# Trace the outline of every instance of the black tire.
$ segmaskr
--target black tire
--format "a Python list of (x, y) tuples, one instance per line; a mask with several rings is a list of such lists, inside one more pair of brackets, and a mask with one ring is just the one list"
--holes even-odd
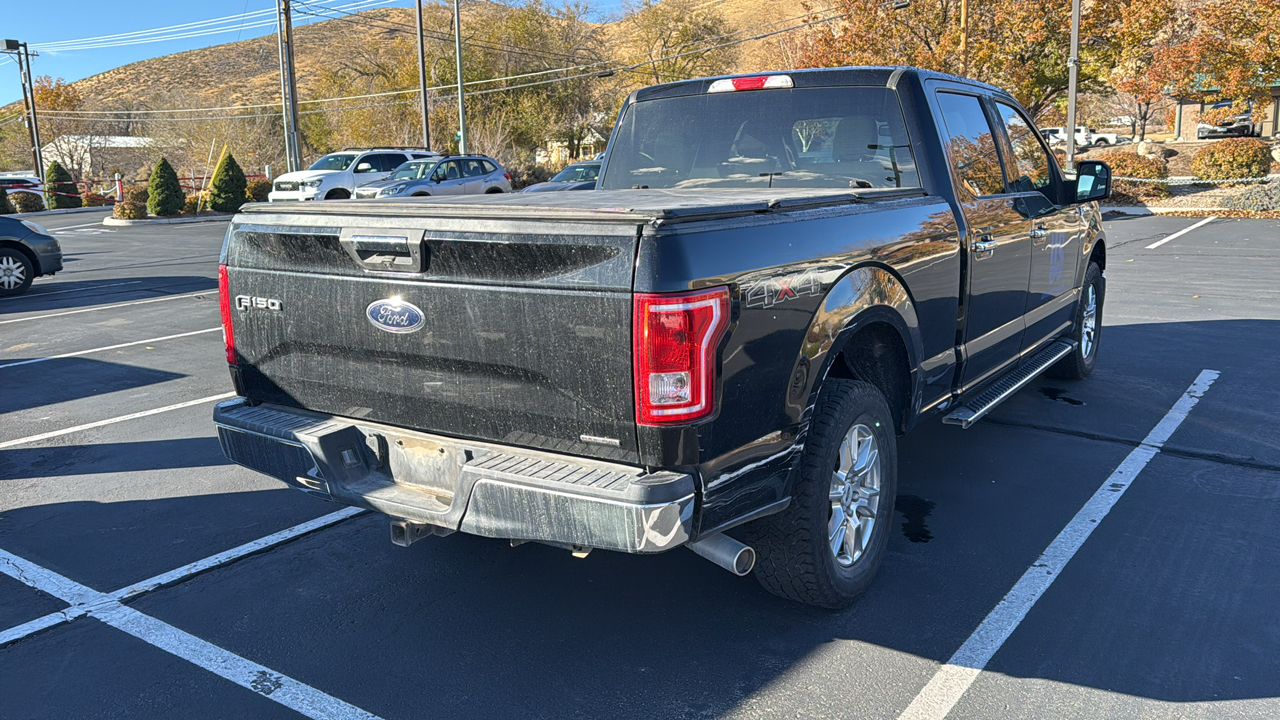
[(496, 188), (491, 188), (487, 190), (485, 194), (500, 194), (504, 192), (500, 188), (495, 187)]
[[(796, 474), (791, 503), (784, 511), (744, 526), (745, 539), (757, 552), (756, 578), (765, 589), (780, 597), (825, 608), (838, 609), (850, 606), (871, 583), (884, 556), (892, 523), (897, 480), (896, 441), (892, 416), (883, 394), (870, 383), (829, 378), (815, 407), (806, 447)], [(868, 430), (879, 456), (879, 493), (867, 542), (860, 556), (838, 560), (831, 546), (828, 531), (833, 515), (833, 470), (840, 468), (840, 449), (847, 436), (859, 426)]]
[(334, 189), (327, 193), (324, 199), (327, 200), (331, 200), (350, 199), (350, 193), (344, 189)]
[(1095, 146), (1102, 147), (1106, 147), (1110, 145), (1109, 141), (1105, 139), (1100, 139), (1095, 142)]
[(413, 197), (426, 197), (430, 196), (430, 193), (424, 192), (420, 192), (418, 193), (414, 193), (410, 196)]
[[(1073, 380), (1082, 380), (1087, 378), (1094, 368), (1100, 344), (1105, 290), (1101, 271), (1097, 263), (1090, 261), (1082, 286), (1073, 329), (1069, 337), (1077, 342), (1076, 349), (1069, 355), (1061, 359), (1050, 369), (1049, 374), (1057, 378)], [(1088, 322), (1090, 290), (1094, 299), (1094, 308), (1092, 322)], [(1092, 326), (1092, 337), (1085, 337)]]
[(0, 297), (11, 297), (21, 295), (29, 289), (34, 278), (35, 270), (31, 260), (22, 252), (13, 248), (0, 248)]

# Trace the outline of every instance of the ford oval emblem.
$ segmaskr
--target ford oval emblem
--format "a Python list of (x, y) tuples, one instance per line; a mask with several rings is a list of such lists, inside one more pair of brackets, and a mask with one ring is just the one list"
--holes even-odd
[(384, 331), (395, 333), (412, 333), (422, 328), (425, 323), (425, 315), (419, 308), (398, 298), (389, 298), (372, 302), (367, 308), (366, 315), (371, 324)]

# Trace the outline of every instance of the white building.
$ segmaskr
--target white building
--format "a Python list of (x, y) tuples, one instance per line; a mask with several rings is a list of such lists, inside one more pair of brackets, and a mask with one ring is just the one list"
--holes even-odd
[(150, 163), (157, 143), (153, 138), (129, 136), (80, 135), (64, 135), (42, 147), (42, 156), (46, 166), (55, 160), (68, 170), (78, 179), (108, 179), (107, 174), (114, 168), (119, 168), (129, 177), (140, 167)]

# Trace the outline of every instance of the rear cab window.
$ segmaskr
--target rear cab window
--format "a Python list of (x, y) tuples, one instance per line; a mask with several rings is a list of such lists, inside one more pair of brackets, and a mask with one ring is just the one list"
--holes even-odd
[(716, 93), (660, 98), (630, 104), (619, 122), (600, 188), (605, 189), (632, 188), (746, 187), (763, 188), (916, 188), (920, 183), (896, 92), (885, 87), (813, 87)]

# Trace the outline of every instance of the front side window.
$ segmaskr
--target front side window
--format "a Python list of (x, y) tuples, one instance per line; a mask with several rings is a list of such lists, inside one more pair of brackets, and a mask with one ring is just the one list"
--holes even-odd
[(1012, 146), (1013, 160), (1009, 169), (1009, 192), (1024, 192), (1032, 190), (1044, 191), (1049, 187), (1052, 180), (1049, 164), (1054, 161), (1037, 138), (1032, 126), (1015, 108), (1003, 103), (996, 103), (998, 110)]
[(318, 170), (341, 171), (346, 170), (358, 155), (337, 153), (322, 157), (310, 166), (308, 170)]
[(486, 174), (482, 162), (477, 159), (469, 159), (462, 161), (464, 166), (464, 173), (465, 177), (479, 177)]
[(896, 92), (885, 87), (825, 87), (727, 92), (653, 99), (629, 105), (619, 123), (616, 139), (600, 181), (601, 189), (710, 187), (861, 188), (903, 188), (920, 186)]
[(1004, 181), (994, 135), (979, 100), (974, 96), (943, 92), (936, 95), (943, 117), (947, 134), (947, 145), (953, 170), (961, 184), (975, 197), (1004, 193)]

